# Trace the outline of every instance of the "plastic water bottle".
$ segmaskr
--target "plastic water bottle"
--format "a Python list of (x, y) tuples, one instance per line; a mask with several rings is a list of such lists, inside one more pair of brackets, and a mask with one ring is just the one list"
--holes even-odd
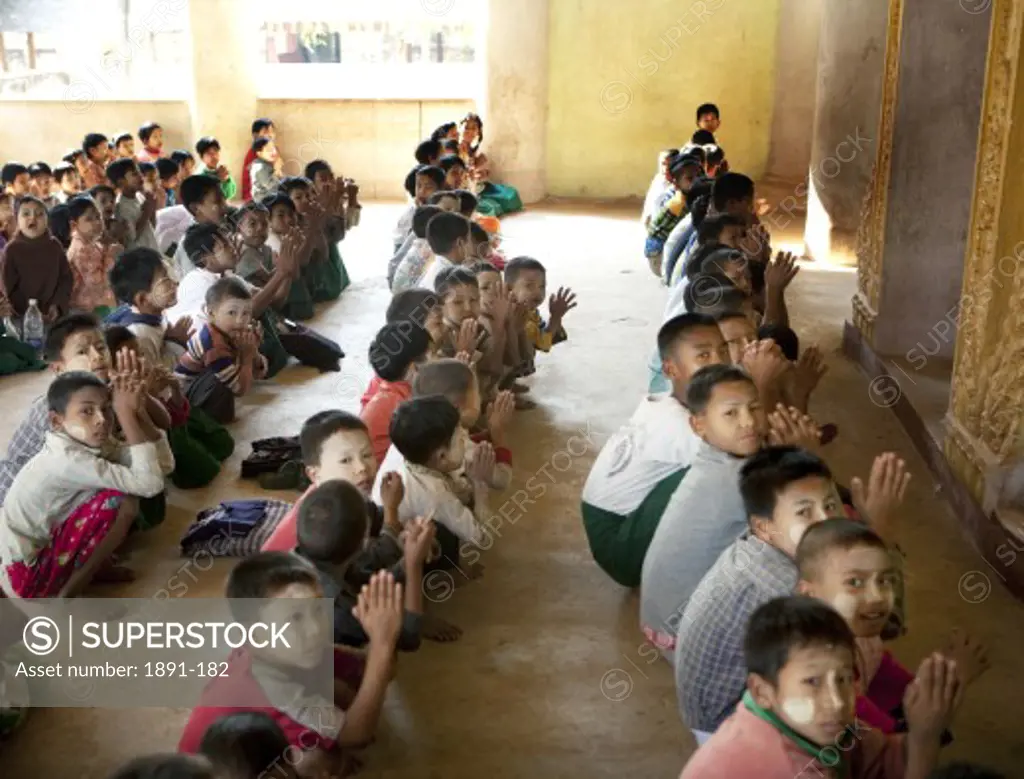
[(23, 322), (23, 331), (24, 341), (39, 353), (42, 351), (45, 338), (45, 329), (42, 315), (35, 299), (30, 299), (28, 308), (25, 314)]

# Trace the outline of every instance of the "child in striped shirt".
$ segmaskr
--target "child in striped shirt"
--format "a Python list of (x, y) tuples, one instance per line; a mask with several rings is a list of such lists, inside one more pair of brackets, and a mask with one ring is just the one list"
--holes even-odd
[(248, 393), (254, 380), (266, 375), (268, 364), (259, 351), (262, 334), (258, 324), (253, 323), (253, 298), (247, 287), (237, 278), (226, 276), (215, 282), (207, 291), (205, 301), (207, 322), (195, 331), (189, 340), (186, 351), (179, 360), (175, 373), (182, 379), (189, 402), (204, 409), (220, 422), (229, 422), (234, 416), (234, 398)]

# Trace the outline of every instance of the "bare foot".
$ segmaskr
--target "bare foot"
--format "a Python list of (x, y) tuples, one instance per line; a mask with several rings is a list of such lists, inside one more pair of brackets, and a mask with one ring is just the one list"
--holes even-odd
[(423, 638), (428, 640), (445, 643), (458, 640), (462, 635), (462, 630), (457, 626), (435, 615), (428, 613), (424, 613), (422, 617), (421, 630)]
[(92, 579), (91, 583), (96, 584), (118, 584), (129, 583), (135, 581), (136, 577), (135, 573), (129, 567), (109, 562), (98, 570)]
[(968, 685), (981, 676), (990, 666), (987, 647), (958, 629), (954, 629), (944, 654), (956, 661), (957, 673), (963, 685)]

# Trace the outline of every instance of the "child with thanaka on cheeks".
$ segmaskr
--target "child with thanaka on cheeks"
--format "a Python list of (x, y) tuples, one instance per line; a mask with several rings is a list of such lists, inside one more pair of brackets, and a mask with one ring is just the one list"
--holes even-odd
[[(375, 736), (389, 682), (394, 670), (396, 642), (403, 622), (404, 587), (388, 572), (376, 573), (359, 595), (354, 614), (368, 637), (368, 646), (358, 679), (351, 671), (351, 655), (333, 648), (329, 618), (318, 601), (325, 596), (316, 567), (291, 552), (263, 552), (241, 561), (230, 574), (226, 590), (234, 620), (245, 624), (295, 622), (300, 619), (304, 630), (289, 629), (287, 646), (245, 646), (232, 651), (225, 674), (211, 681), (191, 714), (178, 745), (178, 752), (196, 754), (209, 727), (225, 715), (248, 712), (268, 715), (278, 724), (302, 764), (312, 760), (321, 764), (325, 776), (346, 776), (355, 765), (349, 750), (366, 746)], [(310, 679), (321, 679), (326, 673), (334, 676), (334, 693), (310, 686)]]
[[(866, 525), (852, 520), (837, 518), (820, 523), (803, 536), (795, 555), (800, 574), (799, 592), (822, 600), (836, 610), (845, 620), (857, 640), (857, 660), (858, 682), (857, 717), (885, 734), (904, 731), (902, 701), (914, 676), (882, 648), (881, 636), (894, 609), (899, 576), (893, 552), (883, 539)], [(958, 632), (946, 652), (956, 661), (958, 677), (966, 687), (988, 668), (985, 648)], [(947, 733), (943, 739), (946, 744), (950, 738)]]
[(903, 701), (909, 728), (907, 735), (884, 735), (859, 723), (855, 716), (856, 688), (855, 638), (841, 616), (829, 606), (806, 596), (787, 596), (761, 605), (751, 617), (744, 641), (745, 664), (748, 670), (747, 689), (734, 714), (696, 751), (681, 772), (680, 779), (714, 779), (738, 777), (781, 779), (812, 775), (837, 779), (927, 779), (938, 760), (941, 735), (962, 698), (962, 686), (957, 677), (956, 664), (936, 654), (923, 662)]

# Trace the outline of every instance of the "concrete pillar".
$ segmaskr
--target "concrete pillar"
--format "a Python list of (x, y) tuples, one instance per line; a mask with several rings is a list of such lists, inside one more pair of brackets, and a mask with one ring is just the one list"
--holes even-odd
[(488, 13), (485, 52), (485, 74), (477, 104), (484, 123), (485, 138), (483, 149), (490, 159), (495, 180), (516, 187), (524, 203), (538, 202), (546, 196), (549, 0), (487, 0)]
[(221, 162), (228, 166), (240, 188), (242, 162), (251, 142), (250, 124), (257, 116), (258, 101), (255, 83), (259, 70), (255, 31), (257, 16), (253, 14), (253, 4), (244, 0), (203, 0), (189, 3), (193, 61), (193, 92), (189, 105), (192, 133), (189, 150), (194, 152), (194, 143), (200, 136), (211, 135), (217, 137), (222, 147)]
[(889, 4), (880, 0), (853, 3), (848, 0), (822, 0), (822, 20), (818, 49), (818, 68), (805, 240), (809, 255), (818, 259), (855, 264), (855, 240), (875, 154), (874, 142), (878, 120)]
[(767, 176), (787, 182), (799, 182), (806, 179), (810, 165), (814, 123), (819, 38), (822, 24), (823, 0), (780, 0), (776, 51), (775, 96)]

